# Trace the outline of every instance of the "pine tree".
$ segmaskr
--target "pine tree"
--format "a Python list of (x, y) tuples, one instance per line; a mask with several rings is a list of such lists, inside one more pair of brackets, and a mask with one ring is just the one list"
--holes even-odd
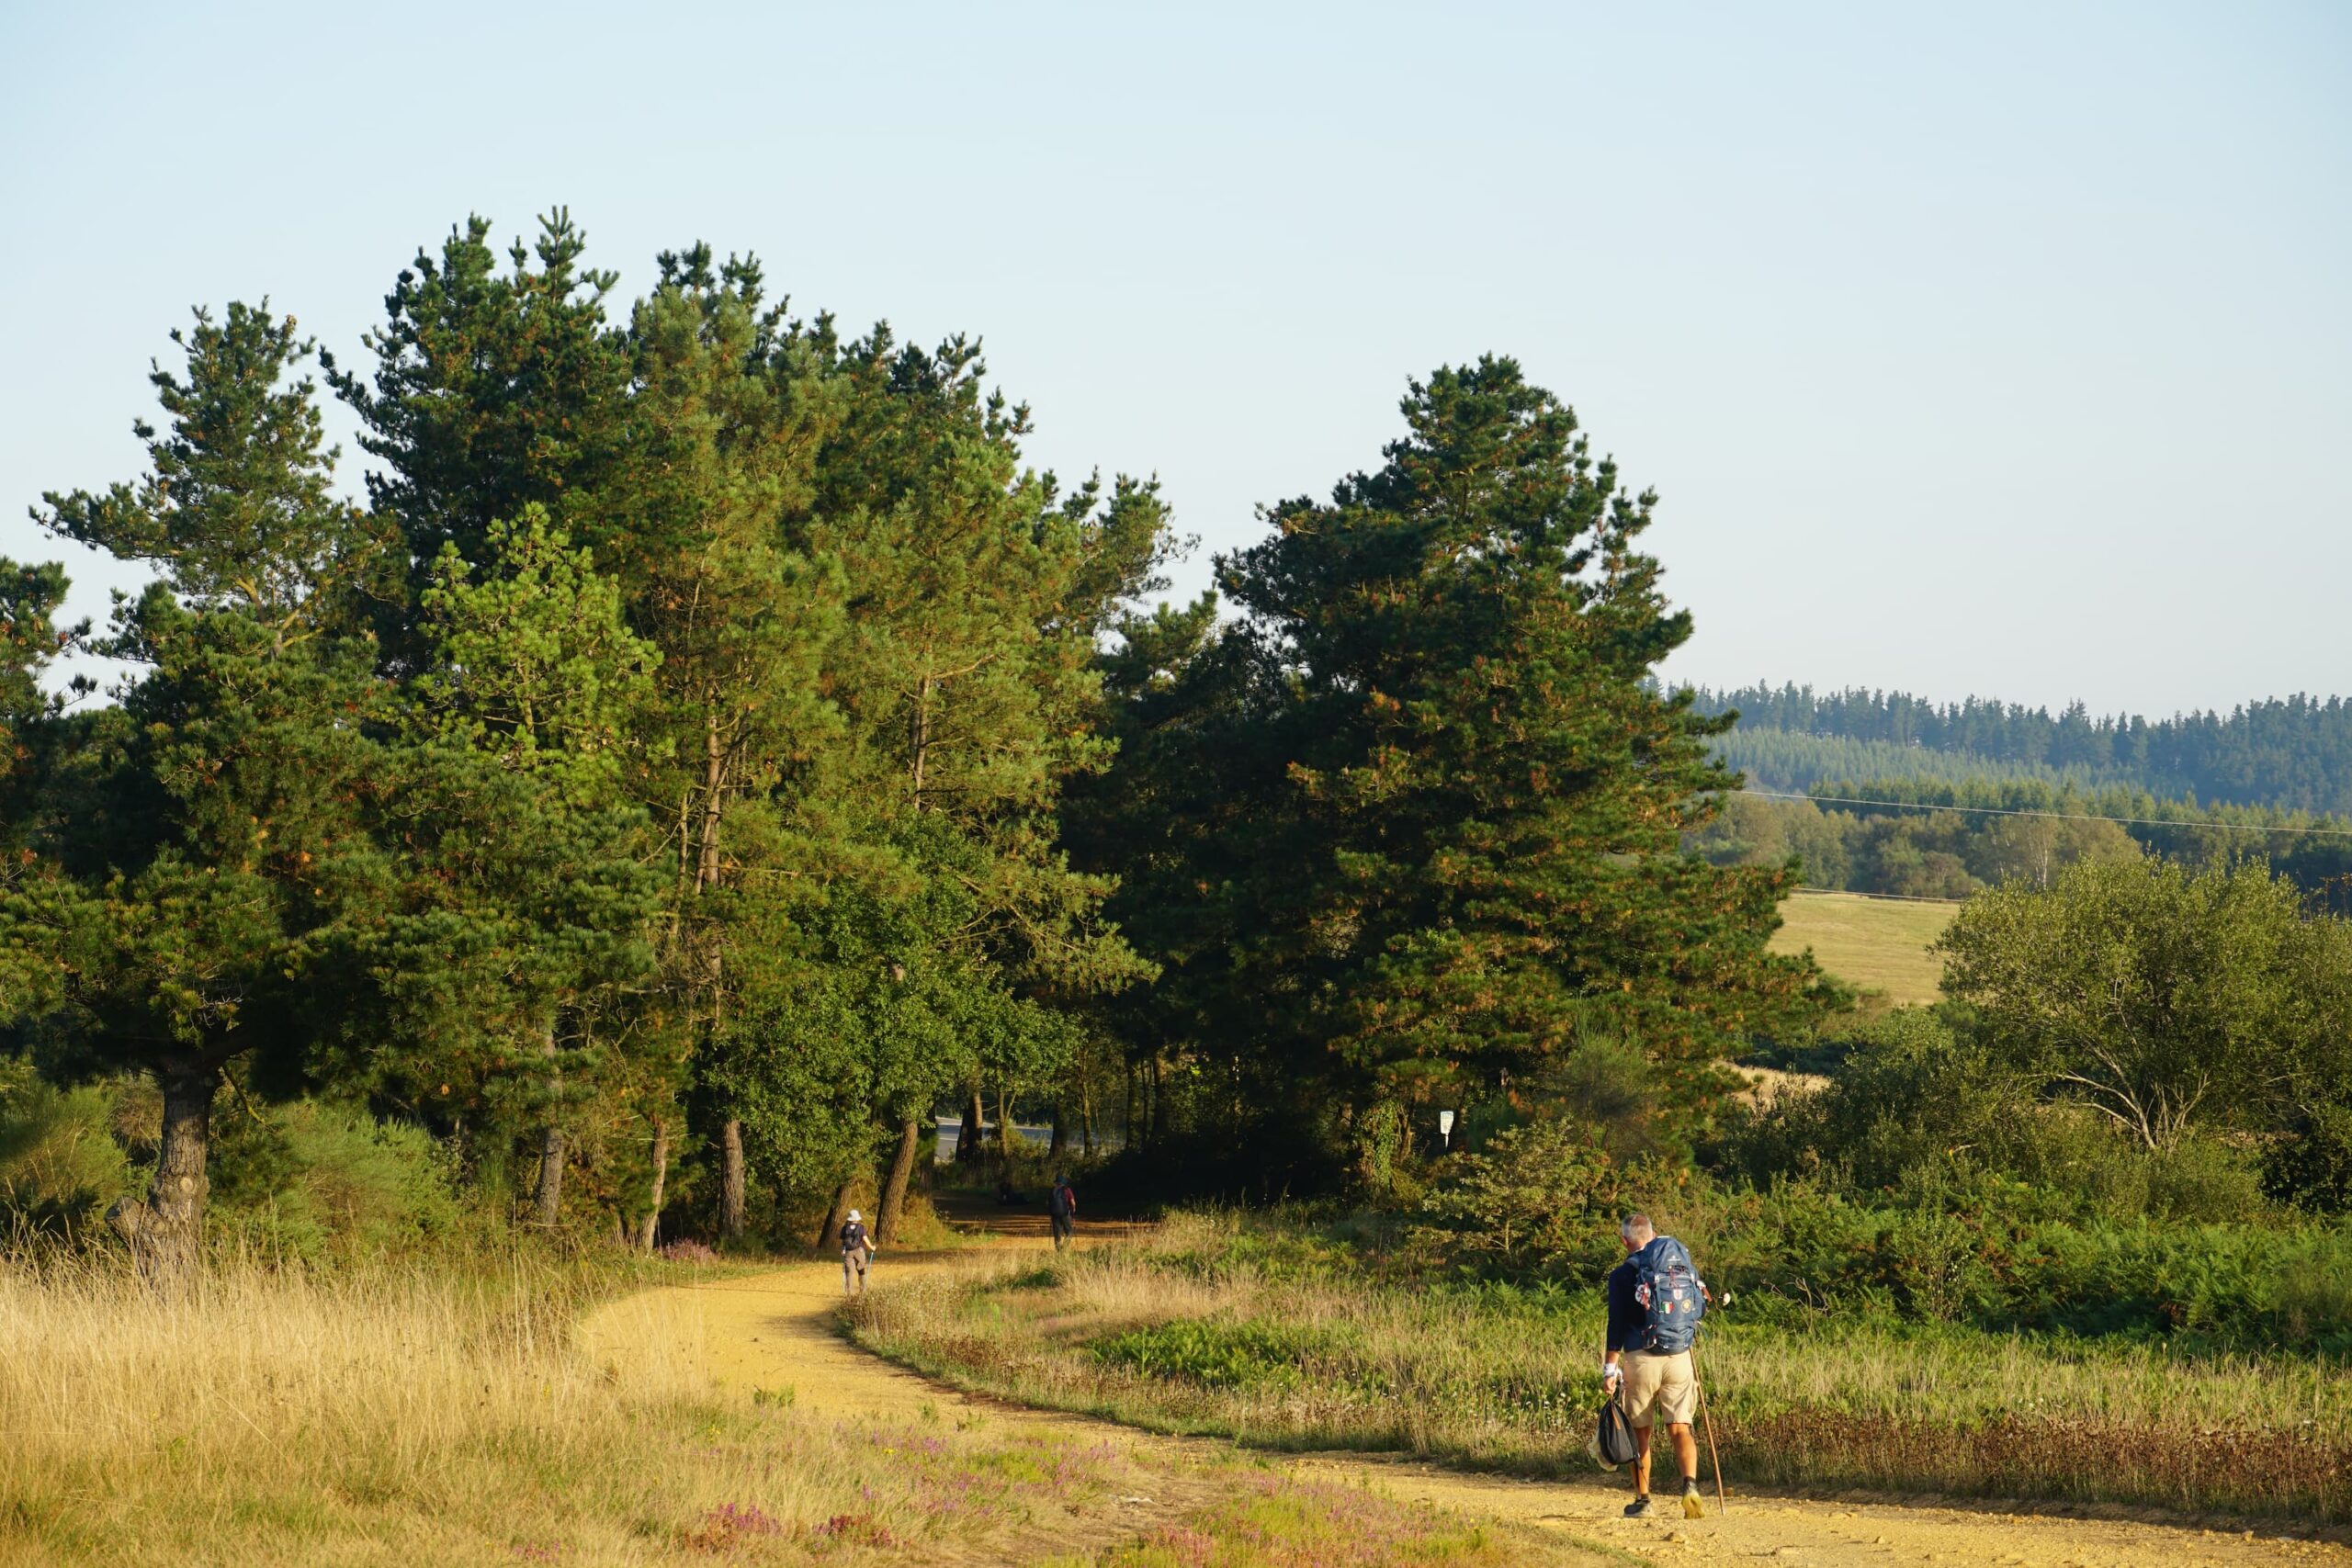
[(385, 299), (387, 321), (362, 341), (377, 360), (372, 378), (343, 369), (322, 355), (330, 383), (363, 422), (361, 446), (386, 465), (367, 476), (370, 501), (378, 515), (397, 521), (406, 541), (409, 591), (421, 593), (445, 544), (456, 546), (462, 558), (479, 561), (492, 524), (519, 518), (527, 503), (546, 507), (552, 523), (591, 543), (589, 505), (620, 462), (619, 423), (625, 414), (629, 369), (628, 345), (606, 320), (604, 304), (617, 276), (582, 266), (586, 237), (560, 209), (542, 219), (535, 245), (513, 244), (504, 276), (489, 241), (491, 222), (476, 215), (450, 231), (437, 258), (422, 249)]
[(379, 1005), (356, 1043), (371, 1055), (345, 1067), (347, 1077), (401, 1104), (454, 1118), (471, 1111), (476, 1131), (496, 1136), (520, 1122), (536, 1127), (538, 1222), (558, 1222), (565, 1154), (565, 1102), (599, 1064), (596, 1033), (614, 992), (650, 968), (650, 931), (662, 880), (647, 863), (659, 848), (628, 792), (630, 750), (651, 699), (657, 652), (623, 625), (619, 592), (532, 503), (515, 522), (491, 525), (478, 568), (446, 544), (420, 605), (419, 668), (404, 693), (383, 819), (407, 869), (396, 903), (353, 946)]
[(1611, 463), (1593, 461), (1568, 410), (1525, 381), (1515, 363), (1490, 359), (1417, 383), (1403, 406), (1408, 427), (1378, 470), (1344, 479), (1328, 504), (1298, 500), (1270, 510), (1274, 536), (1220, 562), (1220, 581), (1249, 619), (1227, 633), (1189, 718), (1210, 738), (1232, 784), (1220, 788), (1201, 750), (1174, 747), (1176, 818), (1146, 838), (1174, 863), (1140, 875), (1202, 910), (1201, 931), (1188, 939), (1171, 917), (1156, 923), (1173, 965), (1210, 962), (1227, 992), (1262, 998), (1253, 1049), (1279, 1060), (1273, 1081), (1323, 1083), (1327, 1127), (1374, 1181), (1399, 1147), (1405, 1110), (1476, 1095), (1534, 1072), (1596, 1031), (1638, 1043), (1659, 1082), (1691, 1102), (1713, 1063), (1757, 1032), (1803, 1011), (1813, 982), (1808, 964), (1765, 952), (1789, 874), (1782, 867), (1717, 869), (1681, 853), (1680, 840), (1736, 780), (1707, 761), (1706, 739), (1722, 726), (1654, 689), (1650, 672), (1690, 628), (1661, 598), (1657, 562), (1637, 550), (1654, 500), (1624, 492)]
[(662, 951), (674, 1027), (708, 1095), (719, 1159), (720, 1231), (732, 1237), (745, 1228), (748, 1178), (739, 1056), (763, 1051), (759, 1030), (772, 993), (797, 983), (794, 907), (840, 850), (826, 811), (794, 812), (810, 794), (838, 722), (819, 692), (821, 654), (838, 632), (842, 590), (832, 563), (788, 537), (785, 517), (808, 502), (817, 446), (834, 417), (818, 355), (766, 300), (757, 262), (732, 258), (716, 266), (707, 245), (660, 257), (661, 287), (633, 311), (630, 334), (635, 358), (628, 474), (602, 491), (602, 557), (619, 580), (633, 625), (662, 651), (658, 715), (639, 790), (667, 837), (672, 876)]
[(386, 868), (364, 826), (366, 798), (383, 770), (369, 724), (381, 704), (371, 638), (355, 631), (349, 593), (375, 556), (364, 521), (334, 498), (311, 381), (287, 379), (310, 350), (291, 321), (235, 303), (220, 321), (199, 310), (193, 331), (173, 335), (187, 355), (185, 377), (158, 367), (150, 377), (171, 423), (164, 433), (141, 423), (152, 471), (140, 484), (44, 498), (43, 526), (155, 568), (159, 580), (119, 613), (99, 650), (144, 667), (50, 784), (59, 795), (31, 848), (50, 872), (10, 899), (12, 938), (44, 952), (60, 975), (58, 1003), (36, 1026), (50, 1069), (66, 1076), (141, 1068), (159, 1082), (164, 1108), (161, 1151), (150, 1194), (113, 1215), (142, 1262), (163, 1273), (186, 1269), (199, 1240), (211, 1104), (233, 1065), (266, 1081), (295, 1080), (335, 993), (314, 979), (336, 931), (382, 888)]
[[(881, 329), (840, 355), (851, 400), (819, 464), (817, 491), (800, 526), (811, 547), (840, 562), (849, 591), (842, 635), (827, 657), (826, 682), (848, 730), (831, 799), (856, 804), (858, 841), (876, 848), (859, 893), (882, 948), (909, 977), (886, 993), (898, 1032), (876, 1027), (873, 1112), (891, 1147), (876, 1232), (895, 1226), (925, 1112), (945, 1089), (1042, 1087), (1058, 1078), (1075, 1041), (1063, 1002), (1125, 986), (1148, 971), (1099, 916), (1111, 882), (1071, 867), (1058, 840), (1057, 805), (1064, 781), (1107, 761), (1108, 749), (1093, 729), (1099, 680), (1091, 666), (1093, 637), (1114, 602), (1146, 579), (1163, 550), (1166, 519), (1151, 487), (1119, 481), (1107, 500), (1092, 483), (1068, 496), (1018, 462), (1027, 412), (982, 392), (978, 346), (956, 338), (932, 353), (900, 347)], [(952, 1054), (914, 1047), (918, 1038), (961, 1043)]]

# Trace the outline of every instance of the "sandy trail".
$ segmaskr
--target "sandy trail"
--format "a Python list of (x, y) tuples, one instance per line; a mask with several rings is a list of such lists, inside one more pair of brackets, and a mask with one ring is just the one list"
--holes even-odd
[[(1615, 1477), (1531, 1483), (1349, 1453), (1283, 1457), (1275, 1462), (1302, 1478), (1372, 1483), (1387, 1493), (1557, 1543), (1562, 1561), (1595, 1561), (1577, 1547), (1594, 1542), (1657, 1564), (1770, 1562), (1797, 1565), (2029, 1564), (2057, 1568), (2180, 1568), (2207, 1564), (2352, 1564), (2352, 1548), (2259, 1531), (2220, 1531), (2128, 1517), (2082, 1517), (1969, 1507), (1778, 1495), (1733, 1496), (1727, 1515), (1697, 1520), (1622, 1518), (1626, 1485)], [(795, 1409), (844, 1416), (914, 1419), (928, 1406), (951, 1420), (980, 1419), (997, 1429), (1049, 1431), (1099, 1441), (1108, 1432), (1140, 1453), (1180, 1456), (1221, 1447), (1207, 1440), (1160, 1438), (1086, 1417), (1022, 1408), (964, 1393), (886, 1363), (846, 1342), (835, 1328), (842, 1287), (838, 1264), (808, 1263), (704, 1285), (661, 1289), (605, 1308), (580, 1325), (581, 1347), (600, 1361), (626, 1360), (649, 1334), (695, 1348), (715, 1380), (730, 1390), (791, 1391)], [(884, 1257), (874, 1270), (875, 1289), (916, 1270), (968, 1269), (1002, 1261), (1002, 1248), (1048, 1249), (1039, 1220), (1015, 1216), (986, 1250)], [(1141, 1516), (1100, 1521), (1114, 1540), (1193, 1500), (1170, 1495)], [(1115, 1238), (1119, 1226), (1092, 1227), (1084, 1241)]]

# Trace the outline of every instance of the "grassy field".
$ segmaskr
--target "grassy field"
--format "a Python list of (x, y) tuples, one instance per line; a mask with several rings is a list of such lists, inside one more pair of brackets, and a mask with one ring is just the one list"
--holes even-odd
[(1821, 965), (1835, 976), (1861, 990), (1879, 992), (1896, 1006), (1936, 1001), (1941, 964), (1927, 949), (1951, 920), (1957, 903), (1902, 901), (1837, 893), (1799, 893), (1781, 906), (1784, 923), (1771, 942), (1775, 951), (1793, 953), (1811, 948)]
[[(84, 1262), (41, 1268), (0, 1264), (0, 1562), (207, 1564), (257, 1568), (350, 1564), (1032, 1562), (1060, 1551), (1059, 1562), (1125, 1568), (1209, 1561), (1246, 1568), (1313, 1561), (1356, 1568), (1432, 1562), (1504, 1568), (1503, 1547), (1430, 1511), (1289, 1481), (1241, 1456), (1202, 1460), (1230, 1472), (1204, 1479), (1106, 1442), (903, 1420), (839, 1420), (795, 1411), (789, 1392), (746, 1398), (711, 1384), (700, 1346), (670, 1326), (641, 1336), (641, 1355), (594, 1363), (569, 1344), (573, 1312), (600, 1282), (539, 1265), (475, 1278), (427, 1271), (324, 1278), (231, 1267), (183, 1294), (159, 1294), (108, 1269)], [(1136, 1494), (1204, 1499), (1140, 1540), (1121, 1522), (1120, 1498)], [(1091, 1538), (1104, 1544), (1071, 1557), (1069, 1543)]]
[[(1391, 1450), (1530, 1474), (1585, 1472), (1601, 1324), (1597, 1292), (1502, 1292), (1382, 1285), (1340, 1266), (1253, 1266), (1224, 1221), (1180, 1215), (1146, 1246), (1089, 1252), (987, 1282), (931, 1280), (868, 1299), (854, 1316), (860, 1341), (918, 1369), (1013, 1397), (1170, 1430), (1221, 1434), (1269, 1448)], [(2301, 1357), (2177, 1356), (2158, 1345), (2044, 1339), (1840, 1316), (1812, 1329), (1743, 1323), (1734, 1309), (1710, 1337), (1702, 1365), (1726, 1471), (1738, 1482), (2115, 1503), (2339, 1521), (2352, 1519), (2352, 1383), (2336, 1364)]]

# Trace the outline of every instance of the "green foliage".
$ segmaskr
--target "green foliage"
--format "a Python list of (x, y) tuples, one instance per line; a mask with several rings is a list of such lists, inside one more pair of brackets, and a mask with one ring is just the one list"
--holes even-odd
[(361, 446), (381, 463), (367, 476), (373, 511), (399, 526), (419, 590), (448, 545), (465, 559), (479, 560), (492, 523), (518, 518), (531, 503), (548, 508), (557, 526), (584, 527), (602, 483), (616, 466), (629, 366), (627, 347), (608, 327), (602, 304), (617, 277), (582, 267), (586, 238), (560, 208), (542, 220), (536, 244), (511, 248), (509, 275), (499, 275), (489, 220), (474, 216), (448, 234), (437, 257), (422, 248), (386, 297), (387, 322), (362, 340), (378, 360), (372, 379), (342, 369), (322, 355), (331, 384), (362, 423)]
[(107, 1205), (132, 1188), (132, 1172), (128, 1158), (113, 1135), (110, 1095), (98, 1086), (60, 1090), (30, 1072), (29, 1064), (0, 1062), (0, 1240), (14, 1240), (28, 1232), (75, 1242), (92, 1235)]
[(368, 1052), (339, 1075), (406, 1104), (474, 1108), (477, 1122), (536, 1124), (553, 1115), (551, 1074), (592, 1071), (598, 1004), (651, 967), (646, 932), (661, 891), (640, 812), (626, 795), (626, 745), (650, 696), (658, 653), (622, 625), (618, 592), (533, 504), (516, 522), (490, 524), (479, 570), (446, 546), (420, 605), (419, 663), (398, 716), (397, 784), (383, 808), (411, 871), (390, 907), (349, 944), (382, 1004), (354, 1043)]
[[(1722, 817), (1686, 840), (1690, 851), (1716, 864), (1777, 864), (1795, 860), (1808, 886), (1910, 897), (1959, 898), (1985, 886), (2018, 881), (2045, 887), (2058, 873), (2078, 863), (2137, 859), (2143, 851), (2132, 829), (2109, 820), (2073, 820), (2049, 816), (1998, 816), (1939, 810), (1909, 812), (1867, 807), (1826, 809), (1815, 802), (1739, 794), (1726, 797)], [(1965, 792), (1937, 789), (1913, 781), (1827, 785), (1824, 795), (1925, 800), (1937, 805)], [(2084, 804), (2060, 795), (2047, 807), (2000, 807), (2004, 810), (2074, 810)]]
[(1307, 1354), (1322, 1350), (1328, 1336), (1261, 1321), (1232, 1323), (1203, 1319), (1183, 1319), (1125, 1332), (1097, 1342), (1091, 1351), (1103, 1364), (1128, 1369), (1144, 1376), (1183, 1378), (1210, 1388), (1291, 1388), (1300, 1382), (1299, 1360)]
[(1211, 604), (1123, 622), (1130, 648), (1107, 658), (1125, 752), (1081, 829), (1096, 863), (1124, 878), (1113, 912), (1170, 974), (1138, 1032), (1153, 1051), (1204, 1062), (1216, 1112), (1253, 1128), (1245, 1145), (1272, 1151), (1304, 1143), (1362, 1180), (1387, 1186), (1390, 1113), (1477, 1099), (1561, 1055), (1596, 1024), (1639, 1042), (1668, 1102), (1690, 1114), (1715, 1060), (1816, 1005), (1811, 965), (1767, 952), (1782, 868), (1713, 868), (1678, 852), (1729, 779), (1706, 760), (1715, 726), (1649, 684), (1651, 667), (1689, 636), (1689, 619), (1666, 604), (1657, 561), (1640, 551), (1654, 498), (1627, 491), (1611, 462), (1594, 460), (1570, 411), (1501, 358), (1417, 381), (1401, 406), (1408, 427), (1377, 470), (1342, 479), (1328, 503), (1296, 499), (1269, 509), (1270, 536), (1218, 562), (1220, 585), (1245, 619), (1216, 633)]
[(1534, 1122), (1499, 1131), (1482, 1149), (1461, 1156), (1447, 1177), (1426, 1196), (1419, 1212), (1425, 1221), (1413, 1238), (1455, 1259), (1517, 1275), (1566, 1266), (1589, 1269), (1610, 1263), (1613, 1229), (1596, 1229), (1596, 1215), (1607, 1213), (1623, 1189), (1619, 1172), (1588, 1131), (1564, 1119)]
[(1879, 743), (1883, 755), (1851, 757), (1792, 784), (1753, 753), (1779, 749), (1860, 746), (1762, 729), (1724, 738), (1724, 759), (1745, 768), (1751, 790), (1810, 789), (1813, 800), (1745, 793), (1726, 797), (1721, 817), (1685, 837), (1690, 852), (1723, 865), (1777, 865), (1796, 858), (1807, 886), (1911, 897), (1958, 897), (1983, 886), (2019, 880), (2046, 887), (2060, 871), (2079, 862), (2129, 860), (2143, 852), (2194, 868), (2231, 863), (2248, 855), (2267, 856), (2274, 871), (2341, 914), (2347, 875), (2352, 875), (2352, 824), (2286, 807), (2206, 804), (2075, 777), (2018, 775), (2003, 767)]
[(1858, 1191), (1893, 1189), (1913, 1171), (1966, 1159), (1973, 1168), (2009, 1169), (2028, 1156), (2035, 1136), (2031, 1085), (2001, 1066), (1980, 1043), (1963, 1040), (1925, 1010), (1902, 1010), (1844, 1032), (1835, 1042), (1840, 1059), (1825, 1087), (1783, 1091), (1764, 1112), (1749, 1118), (1728, 1141), (1723, 1163), (1758, 1181), (1829, 1169)]
[(2156, 795), (2342, 814), (2352, 813), (2352, 701), (2300, 694), (2245, 704), (2229, 714), (2199, 712), (2152, 721), (2136, 715), (2093, 717), (2079, 701), (2058, 713), (1973, 697), (1940, 706), (1905, 693), (1857, 689), (1822, 694), (1792, 685), (1696, 694), (1697, 707), (1710, 715), (1736, 709), (1741, 724), (1723, 740), (1727, 761), (1772, 787), (1805, 791), (1827, 780), (1878, 776), (1926, 778), (1958, 784), (1994, 779), (2113, 783)]
[(213, 1176), (213, 1195), (229, 1233), (267, 1255), (319, 1264), (394, 1257), (457, 1240), (468, 1228), (452, 1184), (453, 1173), (446, 1152), (426, 1132), (414, 1126), (378, 1122), (356, 1108), (304, 1100), (254, 1114), (241, 1112), (221, 1118)]
[(2014, 884), (1972, 899), (1940, 939), (1948, 992), (1972, 1008), (1974, 1032), (2008, 1067), (2098, 1111), (2149, 1149), (2166, 1147), (2199, 1127), (2262, 1129), (2274, 1125), (2277, 1089), (2293, 1083), (2340, 1103), (2342, 1091), (2327, 1088), (2324, 1068), (2342, 1064), (2352, 1009), (2352, 931), (2338, 921), (2307, 919), (2296, 891), (2259, 863), (2190, 874), (2176, 866), (2148, 861), (2074, 866), (2045, 891)]

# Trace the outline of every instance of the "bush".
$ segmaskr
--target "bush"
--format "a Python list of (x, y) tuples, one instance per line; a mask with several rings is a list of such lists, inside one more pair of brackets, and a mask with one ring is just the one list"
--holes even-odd
[(2021, 1084), (1925, 1010), (1902, 1009), (1852, 1028), (1830, 1043), (1843, 1047), (1826, 1087), (1785, 1091), (1764, 1111), (1734, 1129), (1719, 1152), (1721, 1163), (1761, 1184), (1781, 1175), (1830, 1171), (1859, 1190), (1891, 1190), (1917, 1167), (1945, 1162), (1957, 1151), (1968, 1151), (1980, 1162), (2013, 1158), (2030, 1140), (2030, 1108)]
[(1514, 1273), (1589, 1267), (1596, 1257), (1611, 1262), (1608, 1235), (1597, 1233), (1593, 1212), (1615, 1202), (1620, 1185), (1614, 1164), (1588, 1131), (1562, 1120), (1544, 1120), (1497, 1133), (1483, 1148), (1458, 1157), (1448, 1176), (1423, 1201), (1413, 1240), (1462, 1263)]
[(443, 1152), (422, 1129), (374, 1120), (356, 1108), (300, 1100), (260, 1114), (241, 1107), (220, 1119), (211, 1173), (214, 1213), (226, 1233), (272, 1253), (315, 1264), (404, 1250), (447, 1236), (462, 1219)]
[(62, 1091), (34, 1076), (28, 1066), (0, 1063), (0, 1239), (27, 1233), (75, 1242), (97, 1230), (107, 1207), (132, 1187), (132, 1169), (112, 1134), (113, 1106), (108, 1093), (95, 1087)]
[(1121, 1334), (1091, 1347), (1098, 1360), (1153, 1377), (1182, 1377), (1210, 1388), (1291, 1387), (1299, 1381), (1301, 1358), (1319, 1348), (1315, 1336), (1263, 1323), (1227, 1323), (1198, 1319), (1181, 1319)]
[(2312, 1102), (2303, 1107), (2300, 1126), (2285, 1137), (2274, 1140), (2265, 1155), (2265, 1174), (2267, 1190), (2280, 1199), (2314, 1211), (2341, 1213), (2352, 1210), (2352, 1103)]

